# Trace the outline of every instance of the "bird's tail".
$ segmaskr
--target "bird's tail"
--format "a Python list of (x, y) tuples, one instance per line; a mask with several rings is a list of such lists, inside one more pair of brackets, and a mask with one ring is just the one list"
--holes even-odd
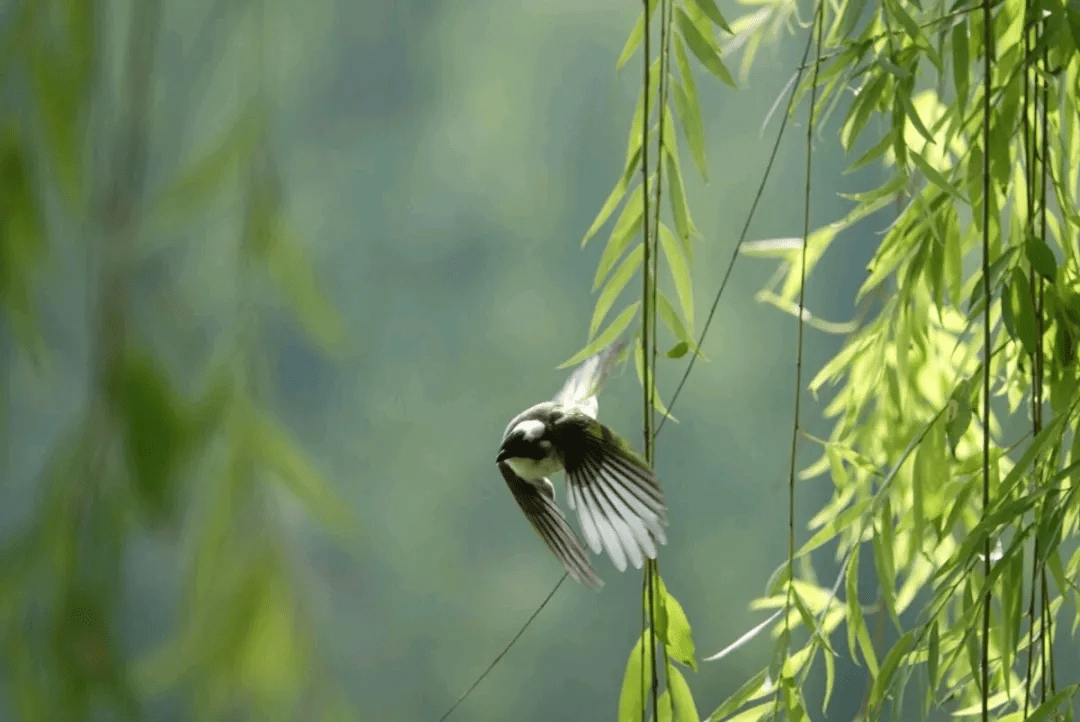
[(626, 341), (619, 341), (612, 344), (594, 356), (586, 360), (574, 370), (562, 388), (553, 400), (561, 405), (579, 407), (595, 419), (598, 409), (598, 404), (595, 397), (613, 368), (615, 360), (626, 345)]

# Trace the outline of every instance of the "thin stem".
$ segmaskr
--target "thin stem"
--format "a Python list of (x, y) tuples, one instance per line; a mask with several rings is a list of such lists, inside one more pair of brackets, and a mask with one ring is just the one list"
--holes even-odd
[[(990, 371), (991, 327), (990, 312), (991, 304), (989, 223), (991, 198), (990, 171), (990, 141), (992, 70), (992, 29), (991, 0), (983, 0), (984, 71), (982, 140), (984, 155), (982, 179), (983, 211), (982, 263), (983, 293), (986, 300), (983, 329), (983, 421), (982, 468), (983, 478), (982, 509), (985, 516), (990, 510), (990, 473), (989, 462), (990, 440)], [(981, 717), (984, 722), (989, 722), (989, 637), (992, 591), (988, 584), (984, 598), (981, 649)], [(983, 549), (984, 579), (989, 579), (991, 571), (991, 543), (989, 533)]]

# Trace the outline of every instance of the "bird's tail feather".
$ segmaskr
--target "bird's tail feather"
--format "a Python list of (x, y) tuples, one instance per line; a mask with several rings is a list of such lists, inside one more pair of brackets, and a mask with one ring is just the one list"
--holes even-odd
[(618, 341), (586, 360), (574, 370), (562, 388), (553, 400), (564, 406), (579, 406), (595, 419), (598, 408), (595, 398), (613, 368), (615, 360), (626, 345), (626, 341)]

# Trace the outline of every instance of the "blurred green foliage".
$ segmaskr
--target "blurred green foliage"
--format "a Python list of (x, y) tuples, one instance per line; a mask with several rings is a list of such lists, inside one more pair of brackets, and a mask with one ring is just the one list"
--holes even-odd
[[(550, 395), (561, 379), (552, 369), (585, 341), (599, 248), (577, 244), (628, 160), (619, 141), (633, 115), (639, 73), (612, 66), (641, 8), (623, 3), (285, 2), (19, 0), (0, 9), (0, 383), (4, 434), (0, 518), (0, 719), (435, 719), (515, 630), (560, 573), (519, 519), (491, 462), (497, 435), (516, 410)], [(671, 497), (673, 529), (664, 575), (686, 610), (667, 607), (669, 643), (681, 663), (723, 644), (760, 617), (745, 607), (782, 554), (784, 439), (790, 394), (775, 379), (790, 372), (791, 328), (749, 299), (766, 272), (744, 266), (704, 345), (709, 359), (659, 443), (657, 467)], [(758, 129), (795, 59), (781, 47), (755, 87), (734, 93), (685, 70), (704, 48), (675, 46), (685, 84), (672, 100), (696, 171), (678, 180), (689, 214), (673, 216), (659, 240), (670, 269), (662, 313), (685, 322), (668, 355), (692, 353), (700, 289), (715, 286), (767, 148)], [(604, 594), (563, 591), (491, 679), (457, 713), (462, 719), (588, 719), (611, 715), (638, 624), (637, 579), (607, 576)], [(698, 709), (711, 709), (767, 658), (767, 645), (750, 645), (747, 657), (688, 677)], [(638, 423), (639, 397), (625, 373), (605, 392), (604, 418), (629, 438)], [(863, 258), (854, 252), (810, 298), (841, 316)], [(763, 236), (794, 235), (801, 215), (781, 186), (753, 231)], [(777, 173), (791, 175), (801, 159), (795, 146), (781, 151)], [(684, 712), (689, 695), (676, 671), (670, 693)], [(837, 346), (830, 338), (809, 355), (820, 362)], [(830, 217), (839, 205), (831, 194), (819, 206)], [(656, 379), (670, 389), (677, 363)], [(707, 243), (689, 244), (691, 224)], [(859, 188), (858, 173), (837, 186)]]

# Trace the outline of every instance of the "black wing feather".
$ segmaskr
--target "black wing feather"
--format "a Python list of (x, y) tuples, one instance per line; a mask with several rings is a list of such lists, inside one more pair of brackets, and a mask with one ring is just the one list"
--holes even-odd
[[(667, 522), (667, 511), (663, 492), (652, 470), (629, 447), (626, 443), (602, 424), (582, 414), (569, 414), (555, 421), (551, 428), (551, 437), (556, 448), (560, 450), (570, 489), (570, 498), (579, 502), (576, 506), (583, 530), (593, 550), (599, 553), (604, 545), (617, 568), (624, 569), (627, 556), (636, 565), (641, 557), (656, 558), (656, 548), (654, 542), (667, 543), (663, 527)], [(613, 541), (621, 548), (611, 549)]]
[(535, 530), (573, 578), (591, 588), (599, 589), (603, 584), (590, 563), (586, 552), (579, 539), (567, 523), (561, 511), (551, 498), (534, 485), (517, 476), (505, 462), (496, 464), (518, 504)]

